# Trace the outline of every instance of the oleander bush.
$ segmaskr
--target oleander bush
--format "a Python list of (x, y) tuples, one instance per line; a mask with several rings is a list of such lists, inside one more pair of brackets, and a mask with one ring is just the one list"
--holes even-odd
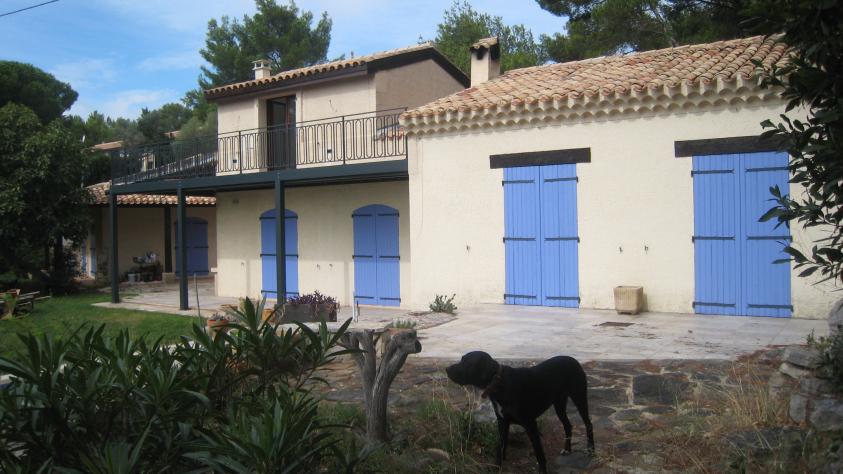
[(312, 393), (315, 371), (346, 351), (336, 349), (348, 323), (332, 334), (323, 323), (317, 331), (299, 324), (298, 329), (279, 330), (278, 325), (260, 320), (264, 303), (245, 299), (235, 314), (230, 330), (211, 338), (200, 325), (193, 326), (193, 334), (170, 346), (143, 336), (133, 337), (126, 330), (115, 336), (104, 335), (104, 327), (81, 327), (69, 337), (20, 335), (27, 351), (18, 358), (0, 357), (0, 373), (12, 376), (10, 385), (0, 389), (0, 472), (181, 472), (193, 470), (235, 472), (311, 472), (335, 458), (354, 461), (356, 453), (341, 453), (336, 446), (344, 428), (322, 422), (317, 409), (317, 400)]

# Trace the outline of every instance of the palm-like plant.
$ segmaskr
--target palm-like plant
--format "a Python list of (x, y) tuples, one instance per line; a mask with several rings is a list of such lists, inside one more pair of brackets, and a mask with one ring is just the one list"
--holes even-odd
[(338, 429), (319, 422), (316, 399), (310, 391), (316, 370), (344, 351), (335, 351), (347, 325), (332, 334), (324, 323), (315, 331), (303, 325), (285, 329), (261, 319), (264, 303), (247, 300), (230, 315), (235, 319), (229, 330), (212, 338), (197, 324), (192, 333), (173, 346), (130, 336), (126, 330), (114, 336), (105, 336), (103, 328), (81, 328), (66, 337), (20, 335), (28, 352), (19, 359), (0, 358), (0, 371), (13, 377), (9, 386), (0, 390), (0, 467), (25, 466), (24, 472), (165, 472), (206, 468), (229, 472), (278, 472), (313, 469), (326, 456), (337, 454), (333, 446)]

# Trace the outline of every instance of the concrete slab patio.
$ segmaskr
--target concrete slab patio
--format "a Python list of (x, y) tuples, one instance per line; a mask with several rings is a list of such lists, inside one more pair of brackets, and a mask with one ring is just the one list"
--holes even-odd
[[(485, 305), (460, 311), (456, 320), (446, 324), (420, 331), (424, 351), (415, 357), (457, 359), (470, 350), (483, 350), (500, 359), (542, 359), (561, 354), (573, 356), (581, 360), (702, 359), (732, 359), (740, 355), (753, 352), (766, 346), (804, 343), (807, 335), (813, 331), (818, 335), (826, 335), (828, 331), (827, 321), (819, 320), (654, 313), (635, 315), (619, 315), (615, 311), (495, 305)], [(625, 326), (604, 323), (630, 323)]]

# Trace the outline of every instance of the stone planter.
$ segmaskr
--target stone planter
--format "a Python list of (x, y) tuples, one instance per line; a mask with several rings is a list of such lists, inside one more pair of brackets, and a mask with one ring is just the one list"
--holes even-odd
[(384, 354), (388, 345), (389, 341), (396, 335), (403, 332), (415, 331), (415, 328), (400, 328), (388, 327), (383, 330), (378, 340), (377, 349), (379, 354)]
[(306, 304), (296, 304), (286, 303), (282, 305), (281, 314), (281, 322), (285, 323), (300, 322), (304, 323), (325, 321), (328, 322), (337, 322), (337, 306), (333, 304), (316, 304), (312, 305)]
[(632, 314), (636, 314), (640, 313), (643, 307), (644, 300), (643, 287), (639, 286), (619, 286), (614, 288), (614, 295), (616, 310), (619, 313)]

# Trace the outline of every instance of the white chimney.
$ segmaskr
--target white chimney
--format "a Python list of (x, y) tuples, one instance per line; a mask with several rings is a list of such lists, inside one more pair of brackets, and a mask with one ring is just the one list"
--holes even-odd
[(501, 70), (500, 65), (500, 45), (497, 37), (491, 37), (482, 39), (473, 44), (470, 49), (471, 57), (471, 68), (470, 75), (472, 87), (489, 80), (500, 75)]
[(253, 62), (254, 79), (262, 79), (267, 78), (271, 76), (270, 61), (267, 59), (261, 59)]

